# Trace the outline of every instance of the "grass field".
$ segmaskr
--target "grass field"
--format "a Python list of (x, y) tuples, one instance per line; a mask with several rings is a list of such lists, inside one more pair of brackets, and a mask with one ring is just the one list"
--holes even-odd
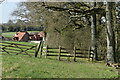
[(31, 57), (27, 56), (19, 55), (14, 56), (6, 55), (1, 56), (3, 57), (2, 61), (3, 65), (3, 69), (2, 76), (4, 78), (112, 78), (117, 77), (117, 72), (114, 68), (108, 67), (106, 67), (103, 63), (99, 63), (83, 62), (85, 63), (80, 62), (76, 62), (60, 61), (50, 59), (38, 58)]
[[(4, 42), (15, 43), (27, 45), (36, 45), (37, 43), (24, 42), (14, 41), (1, 41)], [(2, 44), (4, 44), (3, 42)]]
[[(1, 36), (12, 38), (15, 34), (17, 32), (6, 32), (1, 34), (3, 35)], [(27, 31), (30, 32), (41, 32), (39, 31)]]
[[(118, 73), (116, 69), (114, 68), (105, 66), (105, 63), (101, 62), (95, 62), (97, 63), (91, 62), (89, 62), (84, 59), (79, 59), (79, 61), (75, 62), (71, 61), (71, 62), (66, 60), (64, 61), (59, 61), (54, 59), (56, 58), (49, 57), (46, 60), (44, 57), (40, 58), (39, 55), (36, 59), (34, 56), (31, 57), (27, 55), (28, 56), (22, 55), (2, 55), (2, 68), (3, 66), (2, 73), (2, 77), (5, 78), (116, 78), (118, 77)], [(9, 41), (4, 41), (7, 42), (23, 44), (32, 45), (37, 45), (34, 43), (19, 42)], [(65, 57), (64, 59), (66, 59)]]

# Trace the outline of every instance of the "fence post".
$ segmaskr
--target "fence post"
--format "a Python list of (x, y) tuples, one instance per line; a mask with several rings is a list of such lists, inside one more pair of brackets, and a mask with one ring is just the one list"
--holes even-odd
[(89, 48), (88, 57), (88, 61), (90, 61), (90, 59), (91, 47)]
[(59, 46), (59, 48), (58, 59), (60, 61), (61, 50), (61, 46)]
[(40, 48), (40, 58), (42, 58), (42, 54), (43, 44), (43, 40)]
[(35, 57), (37, 57), (39, 50), (42, 42), (41, 40), (37, 47), (35, 54)]
[(47, 58), (47, 56), (48, 46), (46, 44), (46, 51), (45, 58)]
[(76, 63), (76, 47), (74, 47), (74, 60)]

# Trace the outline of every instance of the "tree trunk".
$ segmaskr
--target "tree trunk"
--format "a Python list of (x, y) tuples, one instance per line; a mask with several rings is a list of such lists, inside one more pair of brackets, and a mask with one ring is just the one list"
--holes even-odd
[[(97, 47), (96, 42), (97, 44), (96, 39), (96, 35), (97, 35), (96, 31), (97, 33), (96, 28), (96, 14), (92, 14), (94, 15), (91, 15), (91, 49), (93, 52), (93, 59), (96, 60), (97, 60)], [(94, 2), (93, 6), (95, 7), (96, 6), (96, 2)]]
[(114, 1), (113, 7), (114, 5), (112, 12), (113, 12), (113, 16), (114, 26), (114, 34), (115, 40), (114, 38), (115, 42), (115, 52), (114, 56), (115, 58), (115, 62), (117, 62), (118, 61), (116, 57), (117, 57), (117, 55), (119, 47), (118, 45), (119, 45), (118, 41), (119, 33), (118, 35), (119, 31), (118, 29), (120, 28), (117, 26), (117, 17), (116, 12), (117, 12), (115, 8), (116, 8), (116, 5)]
[(106, 28), (107, 34), (107, 57), (106, 57), (108, 65), (109, 64), (113, 64), (115, 62), (114, 59), (115, 47), (114, 42), (115, 44), (114, 39), (114, 34), (113, 27), (113, 23), (112, 19), (113, 21), (112, 10), (112, 2), (107, 2), (106, 7), (106, 14), (107, 26), (107, 30)]

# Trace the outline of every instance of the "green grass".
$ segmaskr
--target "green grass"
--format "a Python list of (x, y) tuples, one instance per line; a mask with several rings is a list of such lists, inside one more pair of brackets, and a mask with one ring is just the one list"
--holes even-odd
[[(6, 37), (13, 38), (13, 36), (14, 36), (16, 32), (4, 32), (6, 33), (2, 33), (2, 36)], [(41, 32), (39, 31), (27, 31), (30, 32)]]
[(3, 68), (2, 77), (5, 78), (112, 78), (117, 77), (117, 72), (114, 68), (108, 67), (106, 67), (103, 63), (99, 63), (85, 62), (84, 63), (80, 62), (76, 62), (60, 61), (50, 59), (38, 58), (37, 58), (26, 56), (21, 55), (13, 56), (7, 55), (3, 55), (2, 58), (3, 58), (2, 62), (3, 64)]
[(1, 36), (12, 38), (15, 34), (17, 32), (6, 32), (1, 34), (3, 35)]
[[(60, 59), (65, 59), (65, 61), (61, 61), (55, 60), (58, 58), (56, 57), (50, 57), (48, 56), (49, 59), (45, 59), (44, 56), (41, 59), (38, 54), (38, 58), (32, 57), (27, 56), (29, 55), (2, 55), (2, 68), (3, 66), (2, 73), (2, 77), (5, 78), (113, 78), (118, 76), (117, 74), (117, 70), (114, 68), (109, 67), (105, 66), (105, 63), (99, 62), (101, 63), (95, 62), (97, 63), (91, 62), (86, 61), (88, 60), (82, 59), (77, 59), (77, 62), (73, 62), (73, 60), (71, 57), (71, 62), (66, 60), (68, 58), (62, 58)], [(30, 45), (37, 45), (34, 43), (21, 42), (11, 41), (4, 41), (7, 42), (16, 43)], [(55, 51), (55, 49), (51, 50), (54, 51)]]
[[(14, 41), (1, 41), (4, 42), (13, 43), (26, 45), (37, 45), (37, 43), (24, 42)], [(6, 43), (1, 43), (4, 44)]]

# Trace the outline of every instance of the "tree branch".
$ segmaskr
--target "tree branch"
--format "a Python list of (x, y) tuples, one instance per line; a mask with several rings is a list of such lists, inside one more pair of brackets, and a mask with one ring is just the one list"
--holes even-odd
[(71, 9), (67, 8), (63, 8), (52, 6), (48, 6), (44, 8), (50, 9), (54, 11), (68, 11), (69, 13), (73, 12), (74, 13), (87, 14), (99, 14), (103, 12), (105, 10), (102, 8), (98, 8), (98, 7), (87, 9), (86, 10), (81, 8), (82, 9), (73, 9), (75, 8)]

